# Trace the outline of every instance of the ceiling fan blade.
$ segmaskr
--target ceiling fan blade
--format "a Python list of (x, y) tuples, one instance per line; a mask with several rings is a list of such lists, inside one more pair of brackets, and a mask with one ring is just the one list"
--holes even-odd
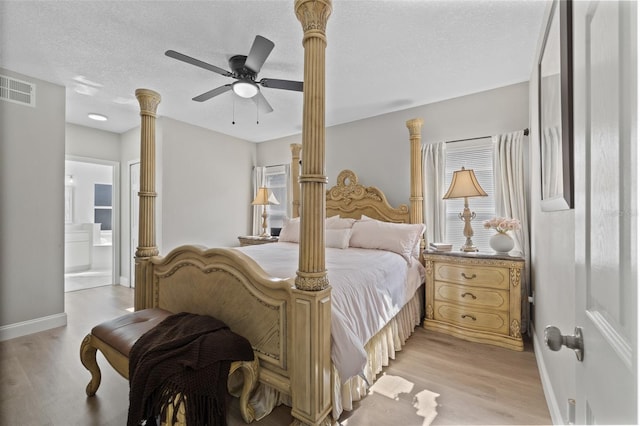
[(173, 50), (166, 50), (165, 55), (178, 60), (197, 66), (222, 75), (230, 77), (234, 75), (228, 71), (218, 67), (204, 62)]
[(281, 89), (303, 92), (303, 82), (296, 81), (275, 79), (263, 78), (258, 83), (264, 87), (270, 88)]
[(260, 112), (265, 113), (269, 113), (273, 111), (273, 109), (269, 103), (261, 92), (257, 92), (259, 93), (252, 98), (257, 105), (259, 109)]
[(230, 90), (231, 90), (232, 86), (231, 84), (226, 84), (228, 85), (221, 86), (197, 96), (193, 98), (194, 101), (201, 102), (205, 101), (226, 92)]
[(245, 63), (245, 67), (256, 73), (258, 73), (269, 55), (274, 47), (274, 43), (271, 41), (259, 35), (257, 35), (254, 40), (253, 44), (247, 57)]

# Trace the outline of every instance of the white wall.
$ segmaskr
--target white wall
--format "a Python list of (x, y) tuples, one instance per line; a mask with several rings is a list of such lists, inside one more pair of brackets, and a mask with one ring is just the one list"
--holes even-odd
[(113, 161), (120, 161), (120, 137), (118, 134), (102, 130), (95, 129), (83, 126), (67, 123), (66, 126), (66, 137), (65, 146), (66, 154), (74, 156)]
[[(237, 236), (250, 233), (251, 215), (252, 168), (255, 163), (256, 149), (255, 144), (172, 119), (160, 116), (156, 122), (156, 177), (155, 188), (158, 195), (156, 202), (156, 241), (160, 254), (165, 254), (182, 244), (197, 244), (209, 247), (238, 245)], [(120, 135), (120, 154), (122, 189), (121, 242), (121, 276), (127, 278), (131, 277), (130, 260), (136, 254), (130, 250), (130, 234), (129, 163), (140, 160), (140, 129), (136, 128)]]
[[(346, 168), (352, 169), (359, 176), (361, 184), (378, 186), (384, 191), (392, 205), (409, 204), (410, 188), (410, 154), (409, 133), (405, 123), (408, 119), (423, 118), (422, 143), (429, 143), (492, 135), (519, 130), (529, 127), (529, 94), (528, 81), (513, 85), (435, 103), (328, 128), (326, 132), (326, 168), (330, 186), (334, 185), (339, 172)], [(264, 166), (273, 164), (290, 163), (290, 143), (301, 143), (301, 136), (297, 135), (258, 144), (258, 165)]]
[(0, 68), (0, 73), (36, 84), (36, 107), (31, 107), (0, 100), (0, 340), (66, 324), (66, 315), (64, 311), (64, 161), (65, 151), (65, 88)]
[(238, 235), (248, 235), (251, 218), (251, 179), (256, 149), (255, 144), (178, 121), (162, 117), (162, 145), (160, 162), (161, 166), (162, 199), (160, 203), (162, 214), (162, 255), (181, 244), (199, 244), (210, 247), (221, 246), (238, 246)]

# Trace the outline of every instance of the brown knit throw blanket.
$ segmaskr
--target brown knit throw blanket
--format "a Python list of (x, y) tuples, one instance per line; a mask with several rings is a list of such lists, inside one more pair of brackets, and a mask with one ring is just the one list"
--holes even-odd
[(208, 316), (185, 313), (178, 313), (170, 316), (139, 338), (132, 348), (129, 356), (130, 400), (127, 426), (135, 426), (146, 420), (146, 425), (154, 425), (157, 416), (165, 420), (168, 403), (174, 401), (173, 423), (175, 423), (179, 404), (184, 403), (187, 425), (210, 426), (226, 426), (226, 410), (227, 378), (232, 360), (252, 360), (254, 356), (251, 345), (245, 338), (234, 333), (221, 321)]

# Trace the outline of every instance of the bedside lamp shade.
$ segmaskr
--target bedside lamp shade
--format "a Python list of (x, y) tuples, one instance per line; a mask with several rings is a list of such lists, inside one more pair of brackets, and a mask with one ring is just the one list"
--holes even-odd
[(269, 203), (269, 198), (268, 189), (265, 187), (260, 187), (253, 201), (252, 200), (252, 205), (268, 205)]
[(443, 199), (464, 198), (464, 208), (462, 213), (459, 213), (459, 218), (465, 222), (464, 233), (466, 241), (460, 250), (466, 252), (475, 252), (479, 250), (474, 246), (472, 240), (473, 232), (470, 221), (476, 217), (476, 213), (470, 211), (468, 203), (468, 197), (487, 196), (487, 194), (482, 188), (477, 180), (473, 170), (462, 167), (461, 170), (454, 172), (450, 186)]
[(487, 193), (482, 188), (478, 182), (474, 172), (472, 169), (465, 169), (463, 166), (462, 169), (454, 172), (450, 186), (447, 192), (443, 197), (443, 199), (447, 199), (480, 196), (487, 196)]
[(264, 237), (269, 237), (270, 233), (267, 230), (267, 220), (266, 205), (272, 204), (277, 205), (281, 204), (276, 198), (273, 193), (269, 193), (268, 188), (264, 187), (260, 187), (254, 199), (251, 204), (254, 205), (263, 205), (262, 214), (262, 223), (263, 233), (259, 236)]

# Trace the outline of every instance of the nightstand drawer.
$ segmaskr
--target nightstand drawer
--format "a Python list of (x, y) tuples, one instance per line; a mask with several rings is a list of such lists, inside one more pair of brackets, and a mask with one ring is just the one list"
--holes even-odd
[(444, 303), (440, 303), (436, 307), (434, 314), (434, 320), (444, 321), (450, 324), (457, 325), (471, 329), (491, 332), (509, 335), (509, 329), (508, 313), (495, 311), (487, 312)]
[(455, 304), (472, 307), (485, 308), (494, 310), (509, 311), (509, 292), (505, 290), (481, 288), (470, 288), (444, 282), (435, 281), (435, 301), (451, 302)]
[(467, 286), (479, 286), (491, 288), (495, 288), (509, 290), (509, 269), (496, 267), (474, 266), (473, 267), (443, 263), (436, 263), (434, 270), (434, 279), (437, 281), (446, 281), (461, 284)]

